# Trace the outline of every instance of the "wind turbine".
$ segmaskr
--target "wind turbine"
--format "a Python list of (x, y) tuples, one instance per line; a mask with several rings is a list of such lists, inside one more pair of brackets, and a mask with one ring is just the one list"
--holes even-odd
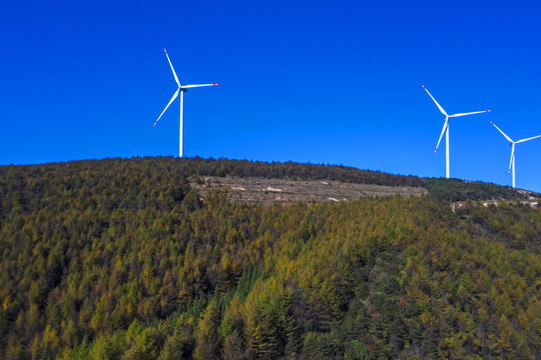
[(450, 171), (449, 148), (449, 119), (455, 117), (459, 117), (463, 116), (476, 114), (481, 113), (490, 112), (493, 110), (488, 110), (480, 111), (465, 113), (459, 113), (451, 115), (448, 115), (445, 111), (428, 91), (425, 86), (421, 84), (428, 94), (436, 104), (442, 114), (445, 115), (444, 125), (435, 150), (434, 153), (435, 154), (438, 148), (445, 131), (446, 134), (446, 178), (450, 178)]
[(178, 88), (169, 102), (158, 118), (155, 122), (153, 126), (155, 126), (165, 112), (174, 100), (178, 97), (180, 92), (180, 125), (179, 148), (179, 158), (183, 156), (183, 93), (186, 92), (190, 88), (209, 86), (215, 86), (220, 84), (207, 84), (187, 85), (181, 86), (179, 80), (171, 62), (165, 48), (164, 49), (165, 53), (173, 73), (176, 82), (178, 86)]
[(526, 141), (541, 137), (541, 135), (536, 136), (516, 141), (514, 141), (500, 129), (491, 121), (489, 122), (509, 141), (512, 148), (511, 153), (510, 163), (509, 166), (508, 173), (512, 170), (512, 185), (514, 189), (515, 187), (515, 145)]

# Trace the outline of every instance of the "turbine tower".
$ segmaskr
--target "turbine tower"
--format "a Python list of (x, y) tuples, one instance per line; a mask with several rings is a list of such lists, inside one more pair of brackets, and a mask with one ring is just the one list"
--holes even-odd
[(180, 92), (180, 123), (179, 146), (179, 158), (183, 157), (183, 93), (186, 92), (190, 88), (209, 86), (215, 86), (220, 84), (207, 84), (187, 85), (181, 86), (179, 80), (171, 62), (165, 48), (164, 49), (165, 53), (174, 76), (176, 82), (178, 86), (178, 88), (169, 102), (158, 118), (155, 122), (153, 126), (155, 126), (159, 120), (174, 100), (178, 97)]
[(510, 164), (509, 165), (508, 173), (512, 170), (512, 185), (514, 189), (515, 187), (515, 145), (526, 141), (541, 137), (541, 135), (536, 136), (516, 141), (514, 141), (500, 129), (491, 121), (489, 122), (510, 142), (512, 147), (511, 152)]
[(465, 113), (459, 113), (451, 115), (448, 115), (445, 111), (434, 98), (429, 92), (423, 84), (422, 86), (435, 103), (439, 109), (442, 114), (445, 115), (444, 125), (435, 150), (434, 153), (435, 154), (438, 148), (444, 133), (446, 133), (446, 178), (450, 178), (450, 170), (449, 147), (449, 120), (450, 118), (463, 116), (476, 114), (481, 113), (490, 112), (493, 110), (488, 110), (480, 111)]

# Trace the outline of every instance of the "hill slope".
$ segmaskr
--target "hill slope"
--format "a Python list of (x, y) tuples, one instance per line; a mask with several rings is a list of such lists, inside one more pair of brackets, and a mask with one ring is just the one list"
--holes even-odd
[[(0, 168), (0, 357), (5, 359), (50, 358), (98, 359), (211, 358), (235, 359), (316, 358), (445, 358), (489, 357), (541, 358), (541, 243), (541, 210), (512, 201), (488, 207), (470, 202), (453, 212), (447, 202), (430, 196), (367, 198), (347, 202), (314, 204), (298, 202), (285, 207), (277, 203), (270, 206), (231, 202), (226, 192), (207, 189), (203, 202), (199, 191), (191, 185), (200, 176), (228, 176), (328, 181), (395, 186), (430, 187), (425, 179), (356, 171), (352, 168), (185, 159), (156, 158), (150, 159), (110, 160)], [(502, 189), (489, 184), (482, 196)]]

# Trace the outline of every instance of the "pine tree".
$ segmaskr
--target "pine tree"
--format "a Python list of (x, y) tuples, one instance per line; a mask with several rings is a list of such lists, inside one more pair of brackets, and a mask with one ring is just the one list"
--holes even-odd
[(220, 317), (217, 299), (213, 299), (206, 307), (203, 317), (198, 326), (196, 334), (196, 345), (194, 353), (194, 360), (203, 360), (216, 359), (218, 356), (218, 329)]

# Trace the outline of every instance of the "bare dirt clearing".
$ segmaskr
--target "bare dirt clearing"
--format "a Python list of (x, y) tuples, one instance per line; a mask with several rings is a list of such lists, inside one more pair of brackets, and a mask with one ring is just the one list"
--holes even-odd
[(286, 204), (300, 201), (315, 203), (353, 201), (361, 197), (382, 196), (390, 196), (399, 195), (403, 197), (420, 196), (427, 193), (426, 188), (405, 186), (388, 186), (350, 183), (328, 180), (315, 180), (272, 179), (251, 177), (244, 178), (238, 177), (217, 177), (208, 176), (200, 178), (191, 178), (190, 183), (193, 189), (197, 189), (204, 199), (209, 190), (224, 190), (232, 202), (245, 203), (257, 203), (270, 204), (274, 202), (278, 202)]

